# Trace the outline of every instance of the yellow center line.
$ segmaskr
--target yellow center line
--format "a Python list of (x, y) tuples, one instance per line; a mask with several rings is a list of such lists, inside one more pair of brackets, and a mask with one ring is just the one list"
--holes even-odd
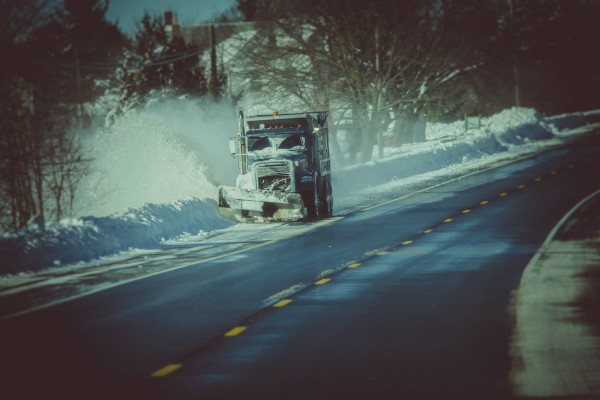
[(408, 240), (403, 242), (402, 241), (402, 245), (409, 245), (413, 243), (413, 242), (412, 240)]
[(447, 223), (452, 222), (454, 220), (451, 218), (449, 218), (445, 220), (442, 222)]
[(567, 167), (571, 169), (575, 167), (573, 164), (571, 164)]
[(238, 335), (245, 331), (248, 328), (245, 326), (238, 326), (225, 333), (224, 336), (227, 337), (233, 337)]
[(519, 189), (523, 189), (527, 186), (525, 184), (521, 184), (516, 187)]
[(487, 200), (482, 201), (480, 203), (481, 205), (485, 205), (489, 203), (489, 201)]
[(551, 175), (555, 175), (559, 172), (555, 170), (551, 172)]
[(353, 263), (347, 266), (347, 268), (352, 269), (359, 267), (362, 264), (357, 262), (355, 263)]
[(321, 285), (325, 284), (331, 280), (331, 278), (324, 278), (322, 279), (321, 279), (316, 282), (315, 281), (315, 285)]
[(536, 177), (535, 180), (535, 182), (539, 182), (543, 179), (540, 177)]
[(506, 192), (501, 193), (499, 196), (501, 197), (505, 197), (509, 194)]
[(423, 231), (423, 233), (428, 234), (434, 231), (432, 230), (434, 229), (425, 229), (427, 230)]
[(273, 307), (277, 307), (278, 308), (284, 307), (292, 302), (292, 300), (290, 299), (283, 299), (273, 305)]
[(151, 374), (151, 377), (164, 377), (172, 373), (182, 367), (182, 364), (169, 364), (164, 367), (156, 371)]
[(466, 209), (461, 212), (464, 214), (466, 214), (471, 212), (471, 210), (470, 209)]

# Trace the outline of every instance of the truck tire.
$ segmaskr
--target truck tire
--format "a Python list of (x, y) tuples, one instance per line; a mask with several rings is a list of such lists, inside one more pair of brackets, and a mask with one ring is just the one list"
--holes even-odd
[(320, 197), (320, 203), (319, 218), (327, 218), (333, 215), (333, 199), (332, 195), (331, 186), (328, 181), (324, 181), (321, 186)]
[(333, 215), (333, 200), (331, 186), (328, 180), (321, 180), (319, 187), (319, 197), (318, 218), (327, 218)]
[(313, 201), (314, 207), (313, 205), (314, 213), (314, 219), (318, 219), (322, 217), (323, 208), (322, 210), (322, 197), (320, 187), (321, 189), (320, 180), (321, 179), (317, 179), (315, 183), (315, 186), (313, 196)]
[(333, 197), (330, 183), (319, 178), (315, 180), (314, 190), (312, 191), (307, 209), (308, 217), (310, 219), (320, 219), (329, 217), (333, 215)]
[(326, 181), (324, 193), (325, 191), (325, 213), (324, 217), (329, 217), (333, 216), (333, 196), (332, 192), (331, 185), (328, 181), (327, 183)]
[(314, 186), (312, 191), (308, 195), (307, 211), (307, 215), (308, 219), (318, 219), (322, 217), (323, 209), (322, 203), (321, 179), (316, 177)]

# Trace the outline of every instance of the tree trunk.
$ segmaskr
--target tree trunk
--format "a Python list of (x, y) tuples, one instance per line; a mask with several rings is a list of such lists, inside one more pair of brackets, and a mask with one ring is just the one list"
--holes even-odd
[(361, 163), (365, 163), (371, 161), (372, 159), (372, 155), (374, 144), (374, 142), (371, 135), (363, 134), (362, 139), (363, 139), (361, 149), (360, 155), (360, 159)]
[(384, 141), (383, 132), (380, 130), (378, 130), (377, 133), (378, 157), (380, 159), (382, 159), (384, 156)]
[(373, 148), (375, 144), (374, 136), (367, 118), (363, 116), (359, 116), (359, 125), (361, 129), (361, 139), (360, 162), (364, 163), (372, 160)]
[(394, 130), (394, 140), (395, 146), (399, 147), (403, 144), (406, 144), (415, 142), (415, 129), (417, 120), (417, 116), (411, 111), (406, 110), (400, 114), (400, 115), (396, 120)]
[(329, 122), (329, 135), (331, 155), (334, 160), (339, 164), (338, 167), (343, 167), (346, 163), (345, 159), (338, 140), (337, 133), (337, 128), (331, 120)]
[(419, 112), (417, 116), (416, 117), (415, 123), (413, 129), (413, 141), (416, 143), (425, 142), (426, 140), (426, 123), (423, 116), (422, 112)]

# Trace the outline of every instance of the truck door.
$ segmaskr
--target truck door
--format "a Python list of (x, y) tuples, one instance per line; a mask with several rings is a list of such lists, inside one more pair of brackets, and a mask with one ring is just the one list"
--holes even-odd
[(328, 131), (326, 127), (319, 132), (318, 138), (319, 166), (320, 172), (322, 176), (328, 175), (330, 172), (330, 159), (328, 141)]

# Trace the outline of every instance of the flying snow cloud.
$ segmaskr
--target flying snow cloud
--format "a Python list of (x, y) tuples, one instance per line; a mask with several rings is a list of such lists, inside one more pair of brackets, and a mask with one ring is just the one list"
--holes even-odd
[(132, 111), (119, 118), (108, 128), (99, 129), (84, 142), (85, 151), (93, 161), (88, 176), (81, 182), (75, 209), (78, 216), (92, 215), (101, 216), (117, 213), (149, 203), (160, 204), (195, 198), (204, 199), (216, 199), (217, 194), (216, 185), (233, 182), (237, 173), (237, 163), (228, 156), (227, 138), (235, 134), (236, 124), (235, 112), (228, 106), (208, 105), (196, 100), (180, 99), (153, 99), (144, 108)]

